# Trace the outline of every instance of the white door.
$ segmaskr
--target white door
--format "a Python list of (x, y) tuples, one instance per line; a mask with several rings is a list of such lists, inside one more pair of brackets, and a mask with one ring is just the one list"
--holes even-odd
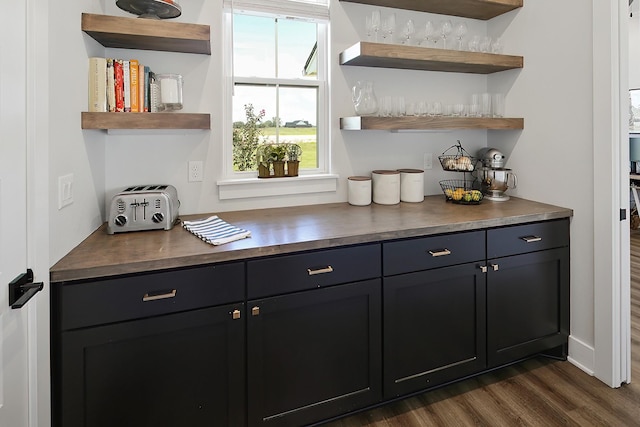
[(8, 300), (8, 283), (27, 269), (28, 252), (27, 235), (27, 146), (27, 87), (26, 83), (27, 33), (27, 7), (23, 1), (13, 3), (0, 14), (0, 426), (23, 427), (29, 426), (30, 378), (30, 361), (29, 346), (33, 324), (33, 300), (22, 309), (11, 309)]

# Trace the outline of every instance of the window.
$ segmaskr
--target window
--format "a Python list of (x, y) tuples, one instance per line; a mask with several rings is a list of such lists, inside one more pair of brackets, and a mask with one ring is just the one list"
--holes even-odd
[(228, 47), (228, 91), (225, 111), (232, 112), (226, 117), (225, 146), (225, 175), (227, 179), (245, 179), (257, 176), (257, 166), (255, 162), (255, 149), (261, 144), (292, 142), (301, 145), (300, 176), (326, 174), (329, 170), (327, 76), (328, 0), (275, 0), (268, 2), (252, 0), (225, 1)]

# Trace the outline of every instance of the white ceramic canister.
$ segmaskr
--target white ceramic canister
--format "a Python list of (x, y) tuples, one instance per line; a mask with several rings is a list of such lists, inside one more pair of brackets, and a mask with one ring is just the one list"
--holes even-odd
[(365, 206), (371, 204), (372, 192), (372, 185), (371, 178), (366, 176), (350, 176), (348, 179), (348, 203), (357, 206)]
[(389, 205), (398, 204), (400, 201), (400, 172), (396, 170), (375, 170), (372, 172), (373, 202), (378, 204)]
[(411, 202), (415, 203), (424, 201), (424, 171), (419, 169), (399, 169), (400, 175), (400, 200), (403, 202)]

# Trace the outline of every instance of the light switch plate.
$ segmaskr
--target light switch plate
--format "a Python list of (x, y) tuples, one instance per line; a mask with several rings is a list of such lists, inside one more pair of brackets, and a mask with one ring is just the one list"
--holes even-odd
[(68, 174), (66, 175), (58, 177), (58, 210), (73, 203), (73, 194), (74, 174)]

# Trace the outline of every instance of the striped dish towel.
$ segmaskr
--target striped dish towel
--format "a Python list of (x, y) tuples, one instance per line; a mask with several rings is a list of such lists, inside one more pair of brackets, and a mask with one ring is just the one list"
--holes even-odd
[(214, 245), (218, 245), (246, 238), (251, 236), (251, 232), (229, 224), (215, 215), (205, 219), (193, 221), (183, 221), (183, 227), (190, 232), (206, 242)]

